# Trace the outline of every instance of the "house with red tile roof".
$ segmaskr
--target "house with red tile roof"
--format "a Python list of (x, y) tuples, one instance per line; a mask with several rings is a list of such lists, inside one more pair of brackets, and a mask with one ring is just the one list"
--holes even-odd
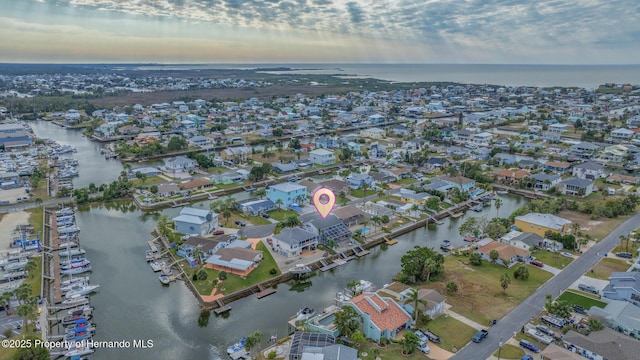
[(343, 303), (344, 306), (350, 306), (354, 308), (363, 319), (362, 326), (362, 330), (366, 337), (375, 341), (379, 342), (381, 338), (392, 339), (402, 330), (409, 327), (412, 321), (410, 316), (400, 305), (390, 298), (384, 298), (375, 293), (365, 292)]

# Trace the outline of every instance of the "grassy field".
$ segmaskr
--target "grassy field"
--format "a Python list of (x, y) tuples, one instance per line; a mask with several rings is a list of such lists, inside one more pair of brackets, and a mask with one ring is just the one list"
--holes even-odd
[(415, 183), (417, 180), (413, 178), (404, 178), (394, 182), (394, 184), (403, 185), (407, 185)]
[(592, 306), (596, 306), (602, 308), (606, 307), (606, 303), (590, 297), (570, 291), (565, 291), (557, 298), (560, 300), (564, 300), (573, 305), (578, 305), (582, 307), (587, 310), (591, 308)]
[[(351, 196), (357, 198), (361, 198), (365, 197), (363, 190), (359, 189), (355, 189), (357, 190), (352, 190), (350, 193)], [(369, 196), (374, 195), (378, 192), (375, 190), (369, 189), (367, 190), (366, 191), (366, 196)]]
[(623, 272), (627, 270), (630, 266), (625, 260), (616, 258), (604, 258), (589, 271), (586, 275), (590, 277), (605, 280), (609, 280), (610, 273), (617, 272)]
[(143, 182), (139, 179), (135, 178), (131, 180), (132, 185), (135, 187), (143, 186), (144, 187), (150, 186), (155, 184), (159, 184), (167, 181), (163, 178), (159, 176), (151, 176), (153, 177), (149, 177)]
[(493, 355), (502, 359), (507, 359), (520, 360), (525, 353), (522, 348), (514, 345), (508, 344), (504, 344), (501, 349), (497, 350)]
[(36, 267), (30, 272), (28, 277), (24, 281), (23, 283), (29, 284), (32, 290), (31, 295), (34, 296), (40, 296), (42, 289), (42, 257), (40, 256), (36, 256), (32, 258), (36, 265)]
[[(376, 348), (379, 352), (378, 357), (383, 360), (411, 359), (420, 359), (424, 360), (426, 356), (416, 349), (413, 354), (409, 355), (403, 355), (401, 347), (397, 344), (392, 343), (383, 348), (382, 348), (375, 344), (370, 342), (365, 343), (360, 345), (359, 350), (359, 358), (363, 360), (373, 360), (377, 357), (373, 355)], [(363, 353), (367, 353), (365, 357)]]
[(545, 264), (553, 267), (561, 269), (563, 268), (573, 261), (573, 259), (562, 256), (560, 253), (556, 253), (545, 250), (539, 250), (532, 254), (536, 259), (541, 261)]
[[(219, 287), (220, 293), (227, 295), (243, 288), (262, 282), (280, 274), (280, 272), (275, 261), (262, 242), (257, 245), (257, 250), (262, 251), (264, 258), (258, 267), (255, 269), (245, 278), (232, 274), (228, 274), (228, 278), (223, 281)], [(215, 284), (219, 271), (209, 269), (205, 269), (208, 274), (208, 279), (205, 281), (195, 281), (194, 284), (199, 292), (204, 295), (209, 295)], [(270, 270), (275, 268), (277, 271), (276, 275), (269, 274)]]
[(564, 210), (557, 214), (557, 215), (568, 220), (579, 223), (581, 228), (578, 230), (584, 234), (589, 234), (594, 239), (601, 240), (608, 235), (618, 226), (629, 218), (631, 216), (622, 216), (610, 219), (608, 218), (602, 218), (594, 220), (591, 219), (590, 215), (567, 210)]
[(298, 215), (297, 213), (291, 210), (281, 209), (277, 209), (269, 212), (267, 213), (274, 219), (280, 221), (282, 221), (287, 218), (291, 216), (293, 216), (297, 217)]
[(458, 320), (448, 316), (443, 315), (436, 318), (428, 323), (427, 328), (431, 331), (440, 336), (441, 342), (438, 346), (451, 352), (454, 346), (458, 349), (462, 349), (472, 338), (476, 331), (475, 329)]
[[(467, 257), (446, 256), (445, 261), (445, 275), (441, 281), (434, 283), (436, 289), (442, 294), (446, 294), (446, 283), (450, 281), (456, 282), (459, 289), (457, 294), (447, 296), (447, 302), (452, 305), (452, 310), (477, 322), (484, 325), (489, 325), (493, 319), (499, 319), (518, 304), (523, 301), (539, 287), (553, 276), (552, 274), (543, 270), (531, 267), (528, 268), (530, 275), (529, 280), (517, 280), (513, 278), (514, 268), (508, 269), (503, 266), (485, 262), (479, 267), (462, 264), (469, 262)], [(503, 293), (500, 283), (500, 277), (506, 272), (512, 278), (507, 290)]]
[(42, 239), (43, 233), (43, 207), (39, 207), (31, 209), (25, 210), (29, 215), (29, 223), (34, 229), (34, 233), (39, 235)]

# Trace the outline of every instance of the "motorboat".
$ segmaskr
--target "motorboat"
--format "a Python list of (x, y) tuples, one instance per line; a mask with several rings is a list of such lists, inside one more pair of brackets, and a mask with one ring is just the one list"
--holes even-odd
[(61, 273), (63, 274), (70, 275), (81, 274), (87, 272), (92, 271), (92, 267), (90, 264), (82, 267), (71, 268), (67, 269), (61, 269)]
[(73, 208), (70, 207), (66, 207), (59, 210), (56, 210), (56, 215), (59, 216), (66, 216), (73, 215), (75, 212)]
[(77, 289), (83, 286), (87, 286), (88, 284), (88, 282), (82, 281), (78, 281), (80, 282), (75, 282), (71, 284), (63, 286), (60, 287), (61, 294), (62, 293), (66, 293), (75, 289)]
[(88, 320), (92, 317), (90, 316), (84, 316), (66, 315), (62, 320), (62, 325), (68, 325), (75, 324), (77, 320), (81, 319)]
[(73, 324), (69, 325), (65, 327), (65, 333), (73, 332), (75, 328), (95, 328), (95, 326), (85, 318), (80, 318)]
[(159, 275), (159, 281), (164, 285), (169, 285), (170, 281), (170, 280), (169, 276), (165, 275), (161, 275), (160, 277)]
[(80, 277), (70, 278), (67, 280), (61, 281), (61, 286), (68, 286), (77, 283), (89, 283), (90, 277), (88, 276), (82, 276)]
[(83, 305), (80, 307), (73, 308), (68, 310), (67, 314), (70, 315), (77, 311), (82, 311), (86, 313), (90, 313), (92, 312), (94, 308), (88, 305)]
[(87, 296), (78, 295), (64, 300), (62, 303), (64, 305), (78, 306), (85, 305), (89, 303), (89, 300)]
[(452, 247), (452, 246), (449, 240), (445, 240), (441, 243), (440, 247), (442, 250), (447, 251), (451, 251)]
[(99, 288), (99, 285), (87, 285), (83, 286), (79, 286), (76, 288), (67, 292), (65, 296), (68, 299), (78, 295), (82, 296), (83, 295), (87, 295)]
[(64, 356), (71, 358), (75, 356), (80, 356), (92, 354), (94, 350), (87, 346), (81, 346), (77, 347), (74, 347), (64, 354)]
[(473, 205), (468, 208), (473, 211), (480, 212), (484, 209), (483, 208), (482, 204), (478, 203), (477, 203)]
[(301, 309), (296, 313), (296, 321), (303, 321), (307, 320), (312, 317), (315, 313), (315, 311), (313, 308), (305, 307)]
[(150, 262), (149, 263), (151, 267), (154, 272), (158, 272), (161, 271), (162, 267), (160, 263), (158, 261), (154, 260)]
[(293, 274), (304, 274), (308, 273), (312, 271), (311, 267), (304, 264), (296, 264), (295, 266), (289, 269), (289, 273), (290, 272)]
[(91, 330), (87, 328), (75, 328), (72, 332), (68, 333), (65, 333), (63, 340), (68, 342), (70, 341), (74, 341), (78, 342), (89, 338), (94, 335), (95, 331), (96, 330)]
[(85, 266), (90, 265), (90, 261), (88, 259), (84, 258), (80, 258), (78, 259), (62, 262), (60, 264), (61, 269), (65, 269), (81, 267)]
[(510, 192), (506, 190), (498, 190), (497, 189), (496, 194), (501, 195), (506, 195)]
[(361, 280), (355, 285), (354, 290), (357, 293), (369, 292), (373, 292), (376, 290), (376, 286), (371, 282), (366, 280)]
[(475, 242), (477, 239), (471, 235), (468, 235), (468, 234), (464, 236), (463, 240), (466, 242)]
[(78, 248), (75, 248), (66, 250), (60, 252), (60, 256), (63, 257), (67, 257), (72, 256), (70, 257), (84, 255), (86, 251), (84, 249)]
[(246, 337), (243, 337), (240, 341), (228, 347), (227, 350), (228, 355), (234, 360), (243, 358), (248, 357), (249, 354), (245, 347), (246, 341)]
[(155, 259), (154, 252), (151, 250), (147, 250), (145, 256), (147, 262), (149, 262)]

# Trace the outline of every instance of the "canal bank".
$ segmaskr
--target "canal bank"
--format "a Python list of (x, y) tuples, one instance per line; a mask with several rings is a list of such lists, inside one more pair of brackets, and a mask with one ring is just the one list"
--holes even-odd
[[(265, 336), (263, 344), (270, 335), (284, 336), (287, 332), (287, 320), (299, 309), (306, 306), (320, 310), (332, 303), (336, 293), (343, 290), (349, 281), (363, 279), (371, 281), (380, 287), (391, 280), (400, 270), (400, 257), (417, 245), (438, 248), (443, 239), (449, 239), (455, 247), (465, 244), (458, 232), (458, 227), (469, 216), (493, 216), (496, 208), (488, 207), (480, 213), (469, 212), (459, 219), (448, 219), (427, 233), (424, 226), (397, 237), (398, 243), (392, 246), (372, 248), (370, 254), (326, 272), (316, 272), (304, 280), (277, 284), (277, 293), (262, 299), (250, 296), (234, 301), (230, 312), (221, 316), (211, 313), (209, 317), (202, 317), (199, 304), (189, 289), (180, 281), (164, 287), (158, 282), (158, 277), (145, 262), (145, 255), (152, 232), (160, 215), (175, 216), (180, 209), (169, 208), (161, 212), (145, 213), (130, 202), (112, 203), (80, 207), (76, 215), (78, 225), (82, 229), (83, 245), (94, 267), (91, 281), (101, 285), (100, 291), (92, 299), (92, 305), (101, 310), (94, 315), (100, 329), (95, 338), (99, 341), (146, 339), (155, 340), (152, 349), (102, 349), (91, 355), (93, 359), (131, 358), (142, 359), (173, 358), (227, 359), (225, 348), (245, 335), (260, 330)], [(509, 195), (503, 197), (501, 212), (507, 214), (526, 203), (526, 199)], [(209, 207), (205, 202), (194, 206)]]

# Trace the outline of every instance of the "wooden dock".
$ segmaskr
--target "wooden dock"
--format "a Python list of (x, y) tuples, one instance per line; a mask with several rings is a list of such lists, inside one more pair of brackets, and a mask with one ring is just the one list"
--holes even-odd
[(260, 299), (270, 295), (276, 293), (277, 290), (271, 287), (267, 288), (265, 288), (262, 284), (258, 284), (257, 286), (259, 291), (257, 294), (257, 298)]
[(325, 272), (334, 268), (341, 265), (335, 262), (329, 264), (325, 259), (321, 259), (320, 262), (321, 266), (322, 265), (319, 269), (321, 272)]
[(385, 243), (388, 245), (394, 245), (398, 243), (399, 242), (395, 239), (389, 239), (386, 237), (384, 237)]
[(53, 267), (54, 283), (54, 304), (58, 304), (62, 302), (61, 286), (60, 260), (60, 257), (58, 253), (54, 253), (53, 256), (54, 263)]
[(371, 252), (369, 250), (365, 250), (362, 246), (363, 245), (358, 245), (358, 246), (354, 248), (355, 256), (358, 257), (362, 257), (367, 255)]
[(450, 218), (456, 219), (464, 215), (464, 213), (463, 212), (459, 212), (457, 213), (449, 215), (452, 217)]
[(57, 250), (59, 249), (59, 245), (57, 227), (57, 222), (55, 216), (56, 216), (54, 211), (53, 216), (53, 220), (51, 226), (52, 246), (52, 250)]
[(219, 298), (216, 302), (218, 306), (214, 311), (218, 315), (226, 312), (231, 310), (231, 308), (229, 305), (225, 305)]
[(151, 251), (155, 253), (158, 252), (158, 248), (154, 240), (149, 240), (148, 243), (151, 250)]

